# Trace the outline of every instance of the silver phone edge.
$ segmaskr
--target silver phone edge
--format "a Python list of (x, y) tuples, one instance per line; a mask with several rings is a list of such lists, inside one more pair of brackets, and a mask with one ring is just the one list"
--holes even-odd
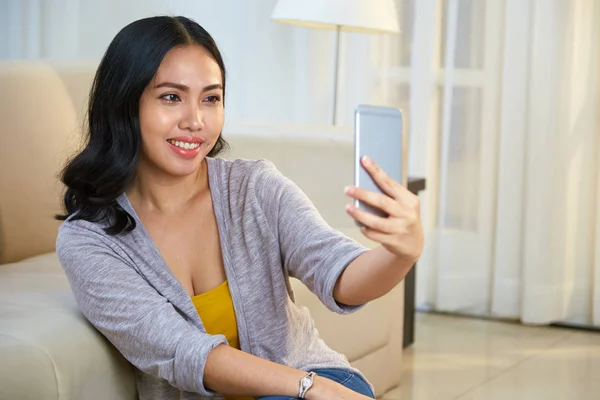
[[(354, 187), (360, 187), (360, 183), (359, 181), (361, 164), (360, 157), (360, 132), (359, 127), (361, 106), (360, 105), (355, 109), (354, 116)], [(354, 198), (354, 207), (358, 210), (360, 207), (360, 201)], [(358, 221), (354, 220), (355, 224), (361, 229), (365, 226)]]

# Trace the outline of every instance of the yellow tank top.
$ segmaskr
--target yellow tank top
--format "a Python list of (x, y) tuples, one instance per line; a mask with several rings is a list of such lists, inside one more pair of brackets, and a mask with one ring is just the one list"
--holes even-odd
[[(192, 297), (192, 301), (208, 334), (214, 335), (221, 334), (226, 337), (230, 346), (240, 350), (237, 322), (227, 280), (220, 285), (209, 291)], [(252, 398), (226, 397), (225, 400), (253, 400)]]

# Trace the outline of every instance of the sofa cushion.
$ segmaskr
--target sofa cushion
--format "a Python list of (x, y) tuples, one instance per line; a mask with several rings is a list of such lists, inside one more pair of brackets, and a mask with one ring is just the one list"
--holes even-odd
[(0, 265), (0, 351), (2, 358), (0, 365), (0, 399), (59, 399), (63, 400), (78, 399), (136, 399), (136, 393), (132, 368), (108, 342), (88, 323), (80, 312), (55, 254), (51, 253), (26, 260), (17, 264)]

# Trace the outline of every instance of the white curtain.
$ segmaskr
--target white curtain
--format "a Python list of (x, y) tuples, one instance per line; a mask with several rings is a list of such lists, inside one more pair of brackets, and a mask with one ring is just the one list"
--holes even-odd
[(79, 44), (79, 0), (1, 0), (0, 5), (0, 60), (17, 59), (65, 58), (75, 58)]
[[(594, 0), (427, 0), (411, 1), (398, 1), (412, 16), (410, 61), (382, 72), (391, 83), (408, 86), (409, 98), (407, 107), (410, 111), (410, 175), (426, 176), (428, 183), (422, 202), (427, 241), (425, 251), (417, 269), (417, 303), (421, 308), (439, 311), (517, 319), (525, 323), (544, 324), (555, 322), (600, 326), (600, 64), (600, 1)], [(402, 103), (388, 95), (387, 101)]]

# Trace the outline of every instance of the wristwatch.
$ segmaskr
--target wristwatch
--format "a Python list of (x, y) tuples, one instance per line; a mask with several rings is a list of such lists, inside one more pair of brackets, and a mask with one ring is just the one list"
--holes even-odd
[(310, 372), (300, 380), (300, 386), (298, 398), (300, 399), (304, 399), (306, 394), (311, 387), (312, 387), (314, 383), (314, 379), (317, 374), (314, 372)]

